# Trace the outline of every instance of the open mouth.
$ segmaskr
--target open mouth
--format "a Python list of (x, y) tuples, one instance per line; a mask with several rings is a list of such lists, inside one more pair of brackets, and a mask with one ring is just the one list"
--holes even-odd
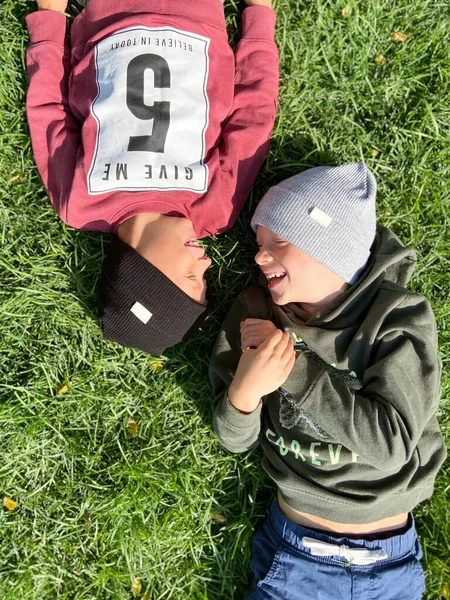
[(200, 244), (199, 244), (197, 239), (193, 238), (186, 241), (184, 245), (189, 247), (200, 248), (201, 248)]
[(264, 273), (264, 274), (268, 281), (268, 289), (272, 289), (277, 286), (284, 280), (286, 276), (286, 272), (280, 272), (276, 273)]

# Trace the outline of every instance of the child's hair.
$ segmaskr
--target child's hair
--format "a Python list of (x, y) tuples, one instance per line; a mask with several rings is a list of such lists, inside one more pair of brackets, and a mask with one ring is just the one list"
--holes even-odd
[(376, 231), (376, 181), (374, 176), (362, 161), (335, 167), (320, 167), (309, 169), (270, 188), (258, 205), (251, 222), (254, 231), (258, 225), (263, 226), (285, 239), (312, 257), (351, 284), (357, 280), (367, 262)]

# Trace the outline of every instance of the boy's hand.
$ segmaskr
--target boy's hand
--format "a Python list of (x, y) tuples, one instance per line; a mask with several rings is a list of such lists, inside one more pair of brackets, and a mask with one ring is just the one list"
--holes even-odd
[(66, 12), (68, 4), (68, 0), (37, 0), (37, 5), (39, 10), (50, 10), (60, 12)]
[(258, 348), (267, 338), (267, 337), (277, 329), (275, 325), (271, 321), (251, 318), (248, 318), (240, 324), (241, 340), (241, 348), (243, 352), (248, 348)]
[(240, 411), (246, 413), (253, 412), (259, 404), (261, 397), (270, 394), (283, 384), (289, 375), (295, 363), (295, 353), (293, 344), (288, 333), (275, 329), (256, 350), (248, 349), (243, 352), (238, 365), (235, 376), (228, 390), (228, 397), (231, 403)]
[(257, 5), (261, 6), (265, 6), (271, 8), (272, 8), (272, 0), (245, 0), (245, 1), (248, 6), (257, 6)]

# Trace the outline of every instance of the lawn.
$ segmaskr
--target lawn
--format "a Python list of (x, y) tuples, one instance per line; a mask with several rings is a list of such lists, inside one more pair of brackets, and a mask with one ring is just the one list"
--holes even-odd
[[(212, 430), (207, 364), (217, 329), (234, 297), (256, 274), (250, 262), (256, 246), (248, 226), (251, 211), (267, 187), (310, 166), (365, 159), (379, 183), (378, 218), (418, 252), (419, 262), (411, 286), (429, 297), (436, 314), (443, 367), (443, 389), (440, 423), (449, 441), (450, 355), (450, 13), (447, 0), (277, 0), (277, 37), (281, 59), (280, 106), (270, 154), (238, 225), (229, 235), (207, 242), (214, 264), (209, 276), (216, 307), (201, 331), (190, 341), (156, 358), (103, 341), (96, 319), (95, 285), (108, 236), (74, 231), (59, 221), (50, 205), (33, 162), (24, 111), (26, 31), (23, 18), (35, 5), (29, 0), (2, 0), (0, 8), (0, 450), (0, 494), (18, 503), (14, 510), (0, 509), (0, 596), (1, 600), (242, 599), (246, 583), (251, 536), (267, 509), (274, 488), (261, 472), (258, 450), (248, 455), (230, 455), (221, 448)], [(450, 598), (450, 566), (449, 465), (440, 472), (433, 499), (417, 508), (416, 519), (424, 551), (428, 599)], [(236, 40), (241, 7), (228, 1), (226, 6), (230, 37)]]

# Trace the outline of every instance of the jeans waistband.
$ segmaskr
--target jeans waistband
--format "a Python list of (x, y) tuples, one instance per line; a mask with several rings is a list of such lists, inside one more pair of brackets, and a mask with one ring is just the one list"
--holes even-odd
[(268, 518), (269, 523), (279, 537), (292, 546), (310, 554), (309, 544), (302, 541), (304, 537), (335, 545), (345, 545), (351, 548), (355, 548), (383, 550), (387, 555), (387, 560), (394, 560), (406, 555), (417, 552), (418, 542), (414, 522), (411, 516), (411, 525), (407, 531), (400, 535), (395, 535), (386, 539), (378, 539), (372, 540), (348, 538), (343, 535), (333, 535), (326, 532), (320, 532), (297, 524), (291, 521), (284, 515), (279, 506), (277, 500), (274, 500), (270, 507)]

